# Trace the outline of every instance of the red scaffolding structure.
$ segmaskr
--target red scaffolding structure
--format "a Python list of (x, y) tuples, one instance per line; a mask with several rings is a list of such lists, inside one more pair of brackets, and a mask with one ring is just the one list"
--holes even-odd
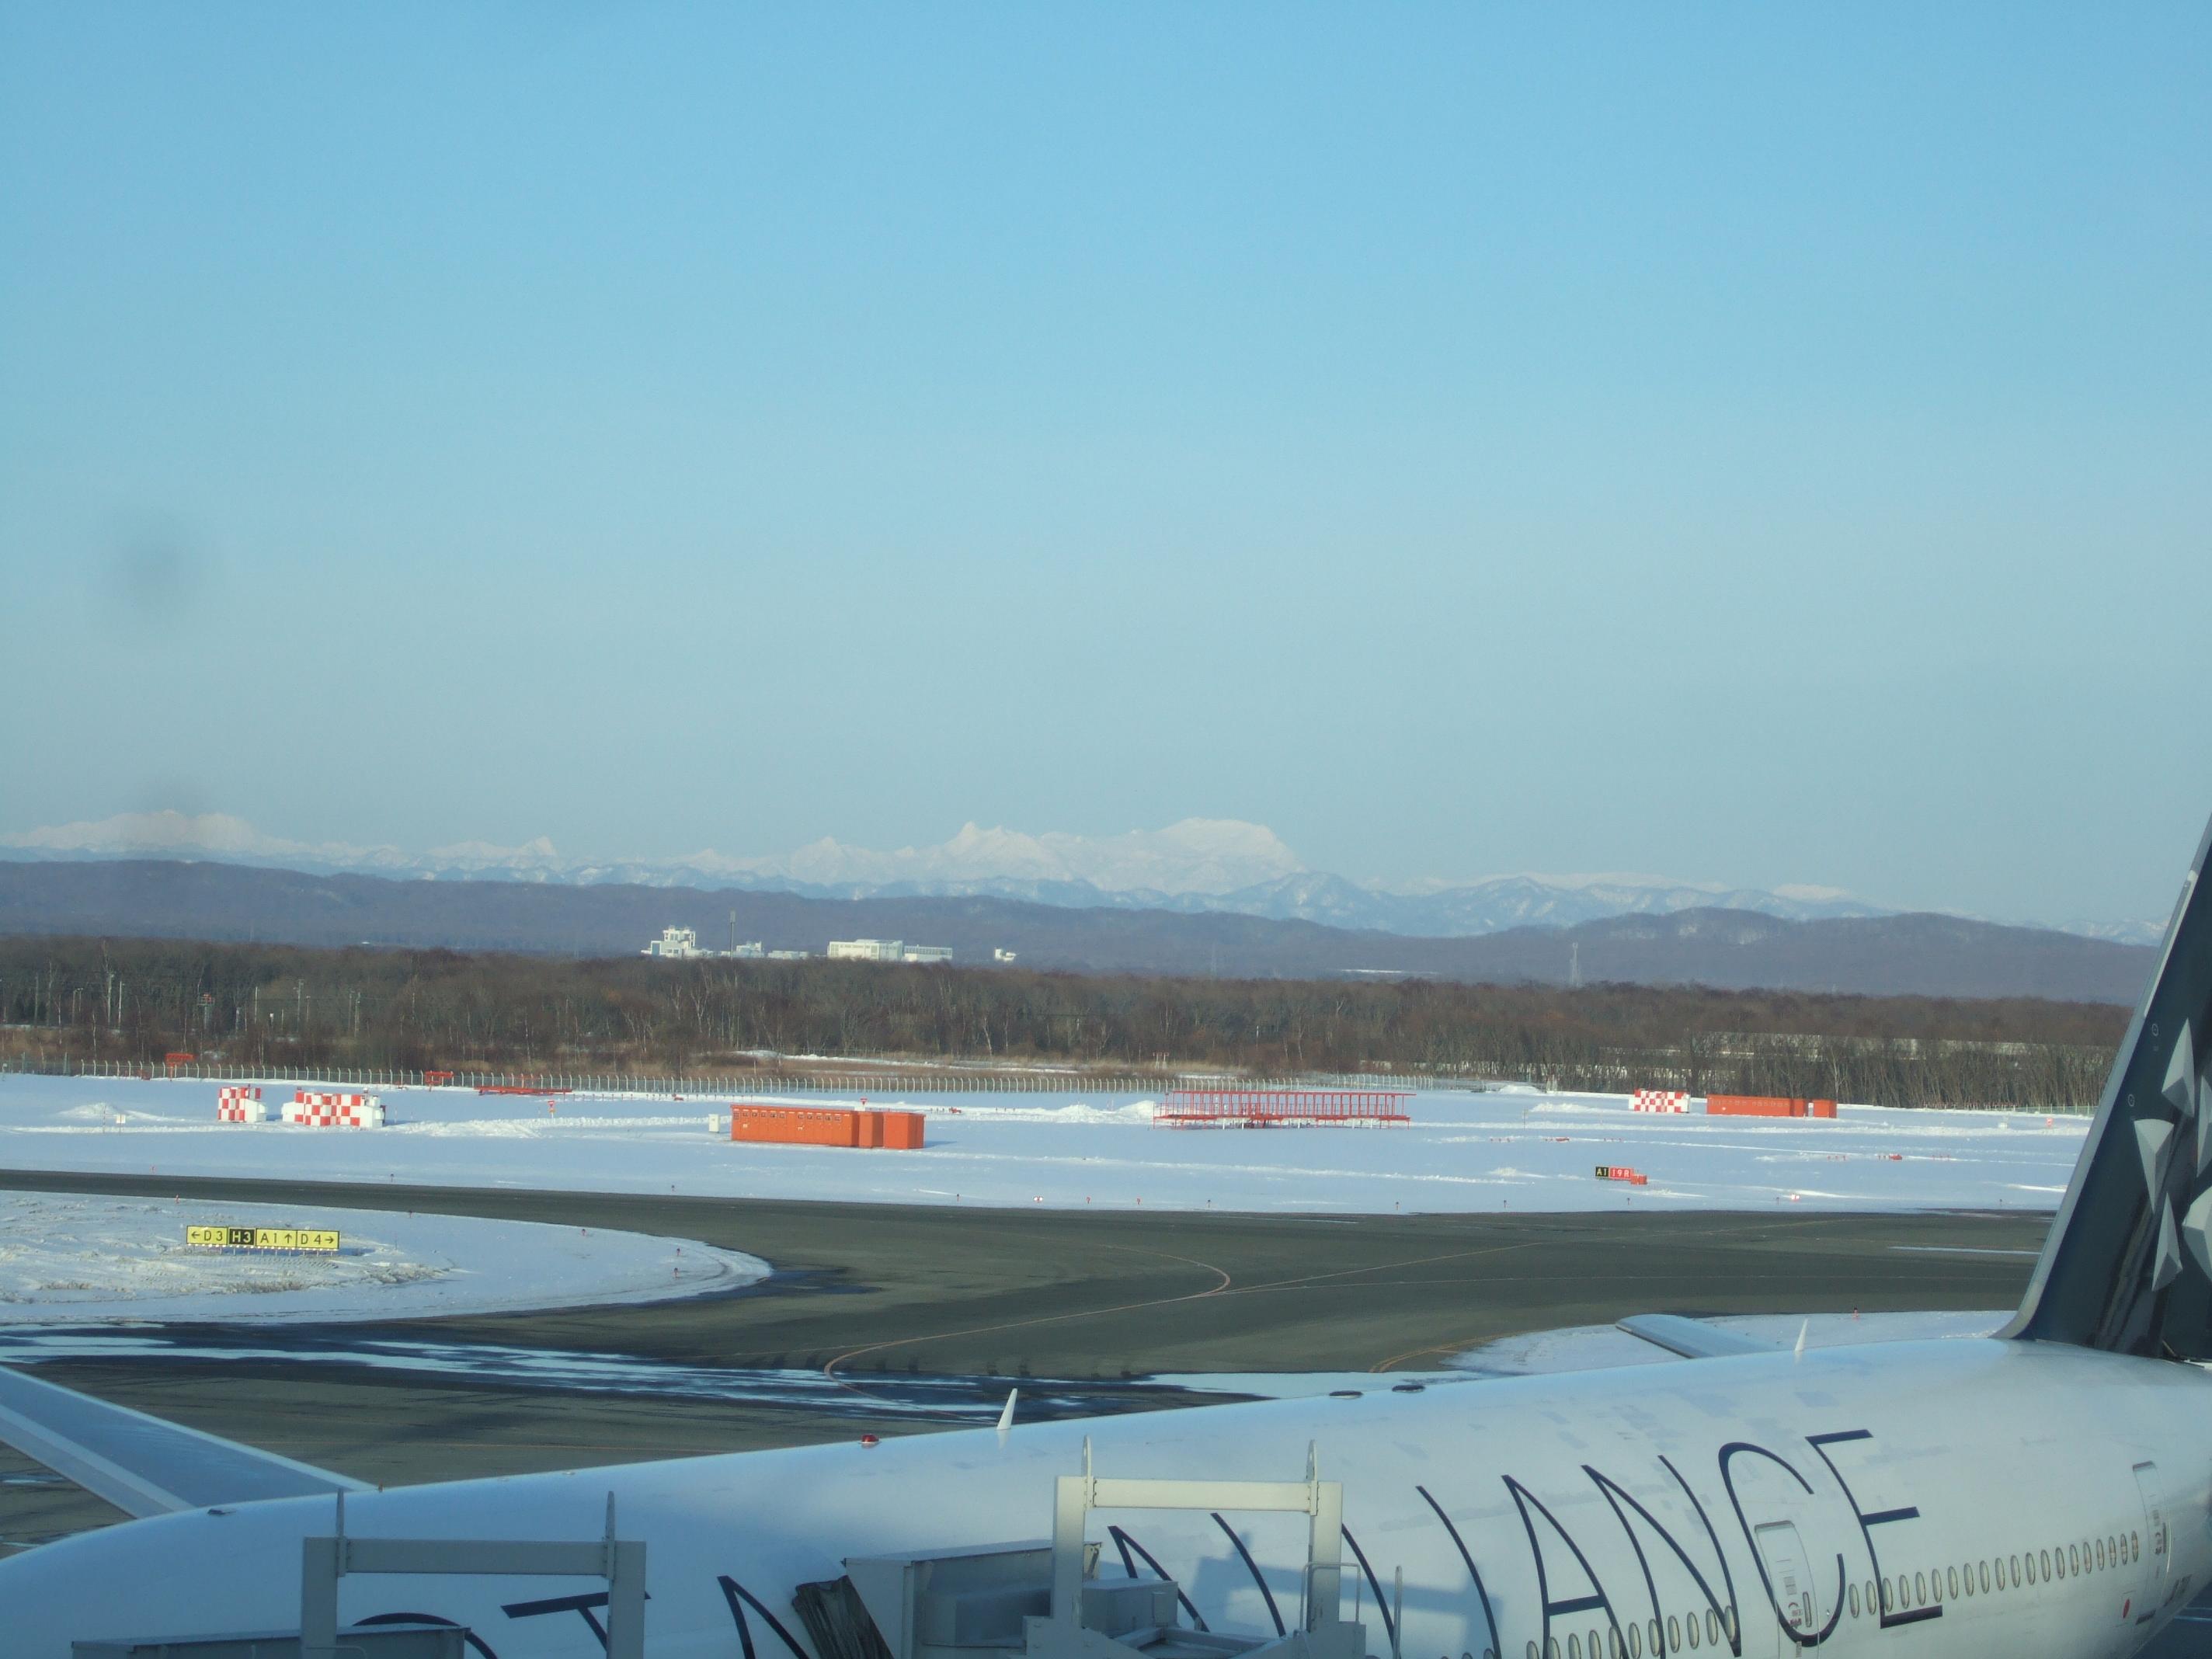
[(1153, 1119), (1155, 1126), (1172, 1127), (1253, 1127), (1406, 1124), (1412, 1121), (1403, 1107), (1412, 1097), (1412, 1091), (1364, 1091), (1181, 1090), (1168, 1091)]

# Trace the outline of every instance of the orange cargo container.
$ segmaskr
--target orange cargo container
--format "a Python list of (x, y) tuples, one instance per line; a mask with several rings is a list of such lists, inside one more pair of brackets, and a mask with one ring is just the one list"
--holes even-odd
[(1816, 1099), (1809, 1102), (1809, 1115), (1815, 1118), (1834, 1119), (1837, 1115), (1837, 1102), (1826, 1099)]
[(732, 1107), (732, 1140), (851, 1147), (858, 1144), (858, 1114), (849, 1110), (736, 1104)]
[(1707, 1115), (1772, 1117), (1802, 1118), (1808, 1115), (1808, 1102), (1802, 1098), (1721, 1095), (1707, 1096)]
[(924, 1146), (923, 1115), (917, 1112), (775, 1106), (736, 1103), (732, 1106), (732, 1141), (864, 1148), (917, 1149)]

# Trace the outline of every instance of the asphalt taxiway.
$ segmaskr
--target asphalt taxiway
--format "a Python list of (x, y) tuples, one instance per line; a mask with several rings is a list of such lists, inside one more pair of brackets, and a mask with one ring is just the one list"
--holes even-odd
[[(1138, 1409), (1217, 1398), (1138, 1385), (1152, 1374), (1401, 1370), (1431, 1367), (1491, 1339), (1658, 1310), (1698, 1314), (1993, 1309), (2017, 1300), (2050, 1218), (2035, 1212), (1832, 1213), (1613, 1212), (1548, 1215), (1293, 1217), (1176, 1212), (1152, 1216), (405, 1187), (0, 1171), (0, 1191), (69, 1191), (455, 1213), (695, 1238), (763, 1256), (776, 1272), (749, 1291), (665, 1303), (253, 1333), (252, 1343), (196, 1342), (191, 1358), (153, 1345), (39, 1364), (36, 1375), (201, 1429), (386, 1485), (920, 1431), (940, 1424), (911, 1402), (920, 1380), (969, 1377), (981, 1398), (1025, 1380), (1066, 1383), (1071, 1409)], [(642, 1368), (709, 1368), (823, 1378), (802, 1398), (720, 1399), (678, 1391), (585, 1389), (443, 1365), (380, 1370), (347, 1362), (345, 1345), (364, 1341), (626, 1359)], [(0, 1551), (115, 1520), (115, 1512), (0, 1449)]]

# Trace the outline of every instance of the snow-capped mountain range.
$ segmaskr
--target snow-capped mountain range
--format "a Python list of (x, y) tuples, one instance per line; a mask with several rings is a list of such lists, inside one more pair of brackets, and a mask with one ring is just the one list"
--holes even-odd
[[(1474, 937), (1526, 926), (1563, 927), (1624, 915), (1665, 915), (1700, 908), (1741, 909), (1795, 921), (1897, 914), (1830, 887), (1749, 889), (1641, 874), (1505, 875), (1469, 882), (1429, 881), (1398, 889), (1311, 870), (1267, 827), (1237, 820), (1188, 818), (1161, 829), (1103, 836), (981, 828), (971, 822), (943, 844), (887, 851), (849, 847), (826, 837), (781, 856), (733, 856), (710, 850), (666, 859), (585, 860), (562, 855), (545, 836), (512, 848), (468, 841), (415, 854), (394, 847), (298, 842), (264, 835), (240, 817), (161, 811), (61, 825), (0, 838), (0, 857), (24, 860), (173, 859), (401, 877), (779, 890), (824, 898), (992, 896), (1064, 907), (1224, 912), (1420, 937)], [(2157, 923), (2059, 923), (2063, 930), (2130, 943), (2156, 943)]]

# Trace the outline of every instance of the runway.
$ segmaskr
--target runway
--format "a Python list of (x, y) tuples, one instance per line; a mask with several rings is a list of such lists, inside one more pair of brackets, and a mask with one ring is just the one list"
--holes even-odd
[[(973, 1378), (979, 1396), (1059, 1378), (1121, 1409), (1219, 1398), (1127, 1387), (1156, 1373), (1399, 1371), (1430, 1367), (1492, 1338), (1661, 1310), (1699, 1314), (2002, 1308), (2017, 1300), (2049, 1217), (2041, 1213), (1697, 1213), (1311, 1217), (1183, 1213), (1133, 1215), (318, 1183), (311, 1199), (336, 1206), (480, 1216), (696, 1238), (766, 1258), (775, 1272), (752, 1289), (693, 1301), (298, 1329), (292, 1355), (269, 1356), (275, 1331), (253, 1332), (254, 1357), (130, 1353), (40, 1364), (40, 1376), (380, 1484), (396, 1484), (927, 1431), (933, 1422), (892, 1404), (908, 1378)], [(816, 1373), (825, 1384), (802, 1402), (518, 1384), (455, 1371), (370, 1370), (333, 1356), (330, 1345), (381, 1340), (624, 1358), (643, 1365)], [(17, 1547), (115, 1519), (113, 1510), (0, 1453), (0, 1547)], [(259, 1181), (0, 1171), (0, 1191), (76, 1191), (301, 1205), (298, 1186)]]

